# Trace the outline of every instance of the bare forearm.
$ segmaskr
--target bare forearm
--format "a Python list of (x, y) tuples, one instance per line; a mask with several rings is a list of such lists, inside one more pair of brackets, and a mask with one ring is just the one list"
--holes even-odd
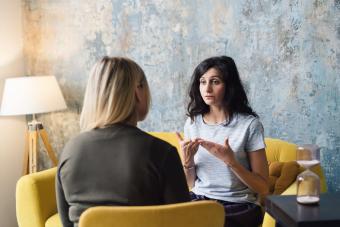
[(261, 195), (267, 195), (269, 190), (268, 179), (263, 177), (256, 173), (250, 171), (240, 164), (241, 163), (236, 162), (231, 165), (228, 165), (230, 168), (239, 179), (252, 190), (257, 193)]
[(194, 157), (198, 149), (199, 144), (197, 140), (198, 139), (192, 140), (188, 140), (184, 141), (182, 137), (179, 133), (176, 133), (180, 143), (180, 149), (182, 156), (182, 162), (187, 182), (189, 188), (191, 189), (194, 185), (195, 179), (196, 179), (196, 175)]
[(196, 177), (196, 174), (195, 167), (190, 167), (192, 168), (184, 168), (184, 170), (188, 186), (190, 189), (193, 188)]

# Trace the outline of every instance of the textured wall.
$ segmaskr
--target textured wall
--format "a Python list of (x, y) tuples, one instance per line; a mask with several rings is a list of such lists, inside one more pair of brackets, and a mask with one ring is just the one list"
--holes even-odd
[[(79, 131), (78, 122), (84, 90), (87, 81), (89, 69), (98, 58), (104, 55), (117, 55), (128, 56), (135, 60), (144, 68), (151, 87), (153, 99), (150, 114), (140, 127), (146, 130), (157, 131), (170, 131), (182, 129), (185, 118), (186, 91), (193, 68), (202, 60), (213, 55), (231, 55), (235, 60), (247, 89), (253, 107), (259, 113), (265, 128), (266, 136), (282, 138), (295, 143), (316, 143), (322, 147), (322, 163), (326, 172), (330, 191), (340, 191), (340, 176), (335, 173), (340, 173), (340, 116), (339, 112), (340, 62), (339, 44), (340, 36), (340, 1), (284, 0), (200, 0), (196, 1), (182, 0), (163, 1), (159, 0), (64, 0), (60, 1), (26, 0), (24, 4), (25, 20), (25, 50), (28, 73), (32, 75), (53, 74), (57, 77), (67, 101), (69, 108), (67, 112), (53, 113), (40, 116), (50, 134), (54, 146), (59, 154), (65, 142)], [(45, 156), (43, 168), (49, 166)]]

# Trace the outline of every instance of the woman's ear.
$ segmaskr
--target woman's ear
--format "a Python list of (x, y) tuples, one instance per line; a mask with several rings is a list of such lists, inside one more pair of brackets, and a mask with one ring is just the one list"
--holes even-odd
[(135, 101), (136, 105), (135, 108), (136, 113), (135, 111), (137, 117), (137, 121), (141, 121), (144, 120), (147, 114), (148, 110), (148, 106), (146, 100), (145, 93), (145, 89), (144, 91), (143, 87), (137, 87), (135, 91)]
[(138, 87), (135, 89), (135, 94), (136, 102), (139, 103), (140, 103), (142, 99), (141, 94), (142, 96), (141, 91), (142, 90), (138, 88)]

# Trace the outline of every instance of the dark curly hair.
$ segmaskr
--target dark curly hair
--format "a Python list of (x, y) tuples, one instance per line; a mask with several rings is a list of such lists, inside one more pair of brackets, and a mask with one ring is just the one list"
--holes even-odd
[(205, 114), (209, 112), (209, 107), (204, 101), (200, 93), (199, 87), (200, 85), (199, 81), (202, 75), (206, 73), (209, 69), (213, 68), (217, 70), (220, 74), (225, 85), (225, 93), (223, 99), (224, 109), (227, 114), (228, 112), (229, 118), (227, 124), (231, 121), (235, 113), (242, 113), (252, 115), (258, 117), (255, 111), (254, 112), (249, 104), (248, 99), (240, 78), (236, 65), (234, 61), (231, 57), (225, 56), (218, 56), (209, 58), (200, 63), (195, 69), (192, 76), (190, 85), (189, 90), (189, 94), (190, 100), (187, 109), (187, 114), (193, 122), (195, 116), (201, 114)]

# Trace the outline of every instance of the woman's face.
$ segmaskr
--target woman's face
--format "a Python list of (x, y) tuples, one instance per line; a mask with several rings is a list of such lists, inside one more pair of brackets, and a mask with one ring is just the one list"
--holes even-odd
[(199, 80), (199, 87), (200, 93), (205, 103), (210, 106), (221, 106), (222, 104), (225, 92), (225, 85), (223, 81), (219, 71), (214, 68), (210, 68), (207, 72), (203, 74)]

